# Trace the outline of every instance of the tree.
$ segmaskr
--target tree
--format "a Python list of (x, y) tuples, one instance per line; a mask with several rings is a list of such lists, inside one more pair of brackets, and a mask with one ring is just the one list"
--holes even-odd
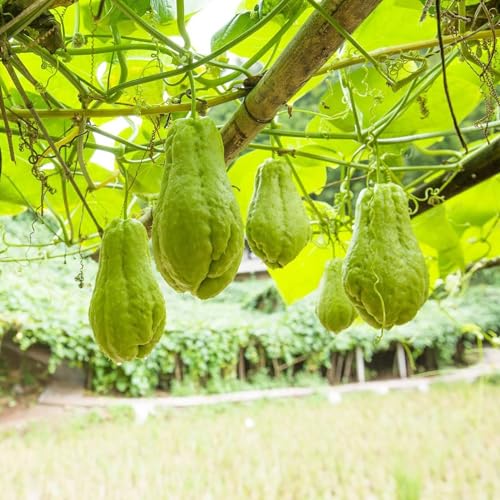
[[(418, 0), (346, 0), (342, 1), (246, 0), (230, 23), (213, 35), (211, 54), (200, 54), (192, 48), (187, 21), (198, 9), (209, 6), (209, 1), (128, 0), (1, 0), (0, 50), (2, 57), (0, 92), (2, 168), (0, 182), (0, 214), (12, 215), (28, 209), (53, 231), (52, 246), (66, 245), (86, 255), (98, 249), (101, 231), (111, 219), (124, 214), (150, 222), (151, 207), (157, 197), (162, 169), (163, 144), (170, 122), (190, 112), (209, 113), (224, 108), (222, 128), (230, 177), (244, 217), (258, 164), (271, 155), (284, 156), (291, 165), (314, 224), (315, 238), (292, 264), (271, 273), (285, 298), (291, 302), (316, 288), (332, 244), (340, 256), (350, 236), (354, 198), (361, 186), (375, 179), (388, 178), (403, 185), (410, 197), (415, 231), (427, 256), (432, 278), (443, 277), (474, 262), (499, 256), (499, 165), (500, 156), (497, 85), (500, 67), (496, 41), (499, 18), (493, 1), (422, 2)], [(319, 93), (323, 97), (304, 110), (299, 99)], [(309, 119), (301, 130), (296, 123)]]

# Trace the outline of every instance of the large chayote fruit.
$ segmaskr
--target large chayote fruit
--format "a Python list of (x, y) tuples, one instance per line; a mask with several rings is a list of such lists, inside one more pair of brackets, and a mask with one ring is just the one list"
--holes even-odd
[(222, 138), (213, 121), (208, 118), (195, 119), (187, 118), (175, 120), (167, 137), (165, 165), (158, 202), (154, 210), (152, 234), (154, 260), (159, 271), (170, 286), (180, 292), (189, 292), (198, 297), (204, 299), (217, 295), (232, 281), (238, 270), (244, 249), (243, 226), (239, 208), (226, 173)]
[(105, 229), (99, 256), (99, 266), (94, 289), (90, 304), (89, 317), (96, 341), (103, 352), (117, 363), (144, 357), (149, 354), (164, 332), (166, 316), (165, 302), (152, 271), (146, 228), (138, 221), (129, 219), (115, 219)]
[(337, 333), (349, 327), (356, 317), (356, 312), (345, 292), (342, 281), (342, 271), (343, 259), (337, 258), (326, 262), (324, 273), (320, 284), (319, 297), (318, 303), (316, 309), (317, 316), (324, 327), (328, 330)]
[(429, 282), (428, 273), (424, 258), (412, 229), (408, 209), (408, 200), (404, 190), (398, 185), (391, 182), (364, 189), (360, 194), (357, 202), (353, 235), (343, 266), (343, 280), (345, 291), (362, 318), (373, 327), (388, 329), (395, 325), (406, 323), (414, 317), (427, 298)]
[(249, 206), (246, 227), (247, 240), (252, 251), (264, 261), (271, 268), (282, 267), (294, 260), (310, 239), (311, 231), (308, 217), (299, 194), (292, 179), (291, 167), (283, 159), (268, 159), (258, 168), (252, 200)]

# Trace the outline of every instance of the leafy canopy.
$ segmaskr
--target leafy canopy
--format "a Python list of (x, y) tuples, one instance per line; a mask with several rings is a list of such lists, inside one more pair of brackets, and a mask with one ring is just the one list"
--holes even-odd
[[(1, 50), (0, 83), (2, 108), (1, 137), (0, 215), (12, 215), (28, 210), (43, 216), (53, 236), (37, 249), (48, 257), (68, 253), (59, 246), (74, 247), (74, 252), (91, 252), (100, 244), (99, 232), (112, 219), (123, 214), (138, 218), (156, 202), (162, 170), (163, 146), (168, 123), (196, 109), (224, 125), (255, 81), (254, 77), (268, 70), (317, 6), (314, 1), (245, 0), (234, 12), (234, 18), (224, 26), (205, 26), (213, 31), (211, 53), (202, 55), (191, 47), (189, 20), (212, 8), (208, 0), (177, 1), (159, 0), (60, 0), (34, 20), (25, 13), (44, 2), (1, 1)], [(433, 280), (481, 259), (500, 255), (499, 175), (447, 201), (437, 189), (427, 191), (424, 198), (411, 196), (420, 186), (446, 172), (450, 183), (469, 155), (485, 147), (497, 136), (499, 58), (495, 40), (499, 14), (485, 1), (440, 1), (443, 53), (438, 49), (436, 8), (426, 9), (420, 0), (383, 0), (328, 63), (315, 74), (231, 166), (228, 172), (244, 217), (250, 200), (257, 165), (272, 155), (285, 155), (296, 170), (298, 183), (314, 224), (315, 238), (291, 265), (271, 273), (285, 299), (290, 303), (316, 288), (326, 261), (332, 254), (343, 255), (350, 236), (353, 204), (359, 189), (374, 179), (390, 179), (406, 187), (415, 210), (422, 202), (438, 205), (414, 219), (414, 228), (426, 255)], [(443, 61), (450, 100), (467, 150), (460, 144), (445, 93)], [(1, 257), (10, 259), (8, 244)]]

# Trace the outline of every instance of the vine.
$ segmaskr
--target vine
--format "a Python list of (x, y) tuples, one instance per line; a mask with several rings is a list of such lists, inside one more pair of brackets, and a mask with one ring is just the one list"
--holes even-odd
[[(122, 214), (138, 217), (149, 210), (157, 194), (144, 191), (140, 180), (150, 177), (154, 186), (156, 166), (164, 153), (163, 125), (181, 116), (210, 114), (220, 118), (230, 172), (236, 172), (241, 148), (282, 156), (296, 168), (304, 159), (311, 169), (302, 169), (297, 177), (318, 231), (337, 245), (342, 243), (339, 233), (350, 230), (354, 202), (360, 186), (372, 180), (389, 178), (403, 185), (411, 195), (415, 213), (447, 200), (447, 194), (469, 167), (478, 150), (495, 145), (500, 122), (497, 118), (499, 102), (495, 81), (498, 76), (498, 13), (483, 1), (472, 7), (462, 0), (423, 10), (440, 32), (438, 37), (423, 36), (407, 43), (388, 44), (368, 51), (356, 35), (354, 16), (347, 16), (349, 6), (357, 11), (357, 24), (379, 2), (351, 0), (338, 9), (338, 2), (306, 0), (304, 9), (290, 10), (287, 0), (273, 1), (266, 12), (258, 8), (250, 12), (250, 22), (214, 49), (203, 53), (194, 46), (187, 2), (176, 0), (177, 18), (162, 22), (130, 0), (78, 2), (68, 8), (51, 10), (52, 28), (60, 28), (62, 45), (53, 50), (39, 31), (27, 27), (42, 13), (47, 13), (48, 0), (38, 0), (11, 18), (1, 17), (0, 118), (8, 155), (4, 155), (1, 175), (8, 181), (15, 204), (51, 214), (58, 222), (60, 238), (70, 245), (91, 244), (119, 202)], [(464, 121), (462, 106), (457, 102), (454, 128), (435, 118), (435, 90), (441, 79), (458, 67), (470, 69), (478, 79), (475, 88), (483, 95), (484, 105), (475, 116)], [(331, 214), (307, 190), (309, 176), (317, 175), (317, 166), (328, 170), (320, 200), (334, 206)], [(323, 59), (314, 59), (316, 66), (304, 72), (304, 59), (294, 59), (302, 43), (323, 46)], [(40, 197), (24, 192), (23, 182), (29, 182), (13, 167), (15, 160), (22, 170), (21, 159), (28, 159), (32, 176), (40, 187)], [(339, 55), (333, 54), (338, 46), (324, 47), (325, 36), (309, 30), (311, 25), (320, 26), (346, 47)], [(243, 99), (260, 122), (236, 122), (227, 116), (237, 107), (236, 118), (244, 113)], [(230, 135), (239, 127), (249, 134), (231, 150)], [(472, 146), (470, 155), (452, 142), (456, 133)], [(408, 130), (399, 126), (417, 111), (420, 122)], [(421, 29), (411, 7), (409, 12), (409, 30)], [(326, 96), (331, 99), (327, 106), (315, 106)], [(285, 98), (280, 90), (295, 81)], [(270, 126), (260, 123), (275, 117)], [(87, 217), (95, 227), (88, 230)], [(453, 92), (453, 79), (446, 83)], [(310, 78), (307, 89), (299, 89)], [(434, 119), (433, 129), (425, 126)]]

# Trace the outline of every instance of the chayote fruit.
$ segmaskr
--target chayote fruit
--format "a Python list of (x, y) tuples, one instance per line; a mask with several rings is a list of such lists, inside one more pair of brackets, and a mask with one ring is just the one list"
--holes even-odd
[(328, 330), (337, 333), (349, 327), (356, 317), (356, 312), (345, 292), (342, 281), (342, 271), (343, 259), (337, 258), (326, 262), (324, 273), (320, 284), (319, 299), (316, 309), (316, 313), (323, 326)]
[(229, 284), (237, 273), (244, 249), (243, 226), (239, 208), (226, 173), (222, 138), (214, 122), (209, 118), (194, 119), (184, 118), (175, 121), (167, 137), (165, 165), (158, 202), (154, 210), (152, 232), (153, 252), (157, 267), (168, 284), (178, 291), (189, 292), (202, 299), (215, 296)]
[(347, 295), (365, 321), (376, 328), (389, 329), (393, 326), (408, 322), (414, 317), (427, 298), (429, 283), (428, 272), (424, 258), (412, 229), (408, 209), (408, 200), (404, 191), (399, 185), (392, 183), (385, 183), (366, 188), (361, 192), (357, 201), (353, 235), (343, 264), (343, 283)]
[(283, 267), (297, 257), (310, 239), (311, 233), (309, 221), (300, 196), (292, 180), (292, 174), (290, 166), (282, 159), (268, 159), (258, 167), (253, 196), (249, 206), (246, 228), (247, 239), (251, 250), (271, 268)]
[(97, 344), (105, 354), (118, 363), (144, 357), (149, 354), (164, 332), (166, 316), (164, 299), (152, 271), (147, 232), (143, 225), (138, 221), (130, 219), (115, 219), (106, 228), (103, 236), (99, 259), (99, 266), (89, 310), (89, 318)]

